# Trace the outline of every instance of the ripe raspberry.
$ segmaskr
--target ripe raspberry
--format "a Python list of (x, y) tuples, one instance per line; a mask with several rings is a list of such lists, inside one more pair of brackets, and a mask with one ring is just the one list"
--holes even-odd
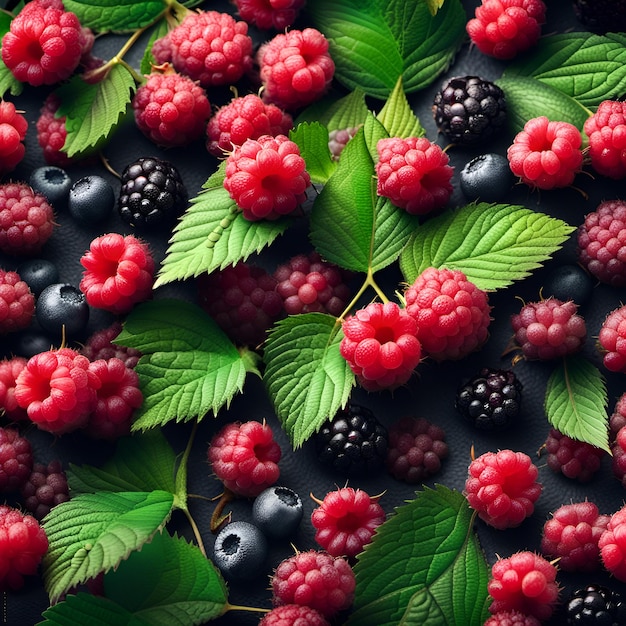
[(313, 252), (308, 255), (300, 254), (292, 258), (287, 262), (278, 266), (274, 273), (274, 277), (277, 281), (277, 292), (282, 298), (285, 312), (289, 315), (312, 312), (322, 312), (339, 317), (351, 299), (351, 291), (344, 281), (347, 277), (347, 273), (340, 268), (331, 263), (324, 261), (318, 253)]
[(364, 491), (347, 487), (328, 492), (322, 501), (312, 498), (319, 506), (312, 511), (311, 518), (311, 523), (316, 530), (315, 541), (332, 556), (344, 556), (348, 558), (353, 558), (363, 550), (364, 546), (370, 543), (377, 527), (385, 521), (385, 512), (378, 500), (380, 496), (371, 497)]
[(28, 479), (33, 467), (33, 453), (30, 441), (24, 436), (20, 435), (19, 431), (14, 428), (0, 428), (0, 493), (9, 493), (19, 491)]
[(224, 187), (242, 211), (245, 218), (251, 221), (262, 219), (273, 220), (292, 212), (307, 198), (305, 192), (311, 181), (298, 146), (285, 135), (264, 135), (257, 139), (248, 139), (240, 146), (236, 146), (226, 161)]
[(323, 551), (310, 550), (305, 552), (300, 552), (282, 561), (275, 570), (271, 580), (274, 605), (297, 604), (311, 607), (329, 618), (341, 611), (350, 607), (354, 599), (355, 581), (354, 573), (347, 560), (342, 557), (334, 557)]
[(25, 138), (28, 127), (28, 123), (24, 115), (16, 111), (15, 106), (12, 102), (2, 100), (0, 103), (0, 175), (12, 171), (23, 158), (25, 153), (25, 146), (23, 142)]
[(106, 310), (116, 314), (123, 314), (129, 312), (135, 304), (145, 301), (151, 297), (154, 278), (155, 263), (147, 244), (131, 235), (123, 236), (117, 233), (110, 233), (98, 237), (91, 242), (89, 250), (81, 257), (80, 262), (85, 269), (79, 286), (90, 306)]
[(48, 540), (45, 532), (34, 517), (24, 514), (16, 509), (2, 505), (0, 509), (0, 590), (18, 590), (24, 586), (24, 576), (36, 574), (42, 558), (48, 548)]
[(614, 179), (621, 179), (626, 177), (626, 102), (606, 100), (600, 103), (595, 113), (586, 119), (583, 128), (584, 133), (589, 137), (588, 152), (592, 168), (599, 174)]
[(139, 351), (133, 348), (114, 344), (113, 341), (119, 335), (122, 330), (122, 326), (120, 322), (114, 322), (109, 326), (93, 333), (87, 340), (85, 344), (80, 351), (83, 354), (91, 361), (102, 359), (108, 360), (115, 357), (123, 361), (126, 367), (131, 368), (135, 367), (141, 355)]
[(604, 623), (610, 626), (617, 626), (626, 623), (626, 604), (619, 592), (595, 583), (572, 591), (566, 603), (567, 625), (572, 626), (591, 626)]
[(525, 453), (505, 449), (497, 452), (487, 452), (472, 461), (468, 469), (468, 477), (465, 483), (465, 494), (470, 505), (486, 523), (498, 529), (512, 528), (518, 526), (533, 513), (535, 503), (541, 494), (542, 486), (537, 480), (538, 468)]
[(205, 91), (189, 77), (170, 71), (154, 71), (148, 76), (146, 82), (138, 88), (132, 100), (132, 105), (137, 126), (142, 133), (157, 145), (165, 147), (185, 146), (204, 135), (207, 121), (211, 114), (211, 107)]
[(445, 206), (453, 191), (451, 180), (454, 170), (449, 164), (449, 157), (438, 145), (423, 137), (409, 137), (405, 139), (397, 137), (379, 139), (376, 146), (379, 159), (375, 166), (377, 178), (377, 195), (386, 197), (394, 204), (411, 214), (424, 215)]
[(34, 192), (28, 184), (19, 182), (0, 184), (0, 251), (8, 254), (20, 256), (32, 256), (39, 252), (52, 234), (54, 227), (54, 211), (43, 195)]
[(501, 60), (511, 59), (535, 45), (541, 35), (541, 26), (545, 23), (546, 5), (540, 0), (482, 0), (481, 5), (476, 8), (474, 18), (470, 19), (466, 25), (467, 32), (472, 42), (483, 53)]
[(25, 409), (19, 406), (15, 398), (15, 382), (19, 374), (26, 365), (27, 358), (17, 357), (7, 358), (0, 361), (0, 413), (3, 413), (5, 417), (14, 422), (27, 419), (27, 414)]
[(530, 187), (546, 190), (570, 186), (582, 166), (583, 156), (581, 148), (582, 142), (580, 131), (572, 124), (561, 121), (550, 121), (545, 115), (529, 119), (526, 123), (522, 131), (517, 134), (506, 152), (511, 171)]
[(626, 583), (626, 504), (620, 509), (612, 514), (607, 524), (607, 528), (601, 536), (598, 543), (599, 548), (603, 565), (615, 578)]
[(263, 86), (262, 96), (265, 101), (290, 111), (307, 105), (319, 99), (328, 89), (334, 75), (335, 65), (328, 51), (328, 41), (321, 32), (313, 28), (306, 28), (302, 30), (291, 30), (283, 34), (279, 34), (261, 46), (257, 53), (257, 59), (260, 69), (260, 76)]
[(524, 614), (518, 611), (512, 610), (514, 611), (501, 611), (494, 614), (486, 620), (483, 626), (540, 626), (541, 622), (533, 616)]
[(278, 481), (280, 473), (278, 463), (282, 454), (280, 446), (275, 440), (272, 430), (267, 424), (254, 421), (242, 423), (229, 423), (213, 436), (208, 449), (208, 460), (215, 474), (232, 493), (246, 497), (254, 497)]
[(43, 519), (55, 505), (69, 500), (69, 489), (66, 476), (59, 460), (53, 460), (47, 465), (35, 463), (29, 477), (21, 490), (21, 497), (25, 508), (39, 521)]
[(448, 447), (445, 441), (445, 433), (442, 428), (421, 417), (417, 418), (407, 416), (399, 419), (389, 428), (389, 448), (387, 458), (387, 468), (393, 477), (411, 484), (420, 484), (441, 470), (442, 462), (448, 455)]
[(248, 33), (248, 24), (243, 21), (237, 21), (229, 14), (216, 11), (189, 12), (181, 23), (169, 32), (169, 40), (172, 64), (178, 72), (187, 76), (193, 81), (197, 81), (203, 88), (234, 83), (251, 70), (253, 42)]
[(524, 614), (533, 616), (542, 621), (547, 620), (552, 614), (558, 599), (559, 588), (556, 580), (557, 570), (556, 566), (539, 555), (529, 551), (520, 551), (507, 558), (499, 558), (492, 567), (487, 589), (489, 594), (493, 599), (489, 609), (492, 614), (504, 611), (516, 610)]
[(576, 313), (578, 306), (572, 300), (565, 302), (552, 297), (547, 299), (525, 304), (518, 313), (511, 316), (511, 323), (514, 333), (514, 340), (520, 348), (525, 359), (530, 360), (551, 360), (575, 353), (581, 350), (586, 338), (586, 325), (584, 319)]
[(488, 337), (488, 327), (491, 320), (487, 293), (479, 288), (466, 278), (465, 274), (459, 270), (439, 269), (430, 267), (424, 270), (407, 290), (404, 295), (407, 313), (416, 320), (418, 327), (417, 336), (422, 345), (425, 354), (437, 361), (461, 359), (481, 347)]
[(35, 308), (35, 298), (27, 283), (22, 280), (17, 272), (13, 271), (7, 271), (0, 269), (0, 335), (10, 333), (27, 328), (30, 324), (34, 314)]
[(290, 604), (279, 606), (266, 613), (257, 626), (330, 626), (328, 621), (317, 611), (307, 606), (295, 604)]
[(622, 486), (626, 488), (626, 426), (622, 426), (617, 432), (611, 446), (612, 459), (611, 460), (612, 470), (615, 477), (621, 482)]
[(168, 33), (162, 37), (156, 39), (152, 44), (151, 53), (155, 60), (155, 65), (162, 65), (166, 63), (171, 63), (172, 59), (172, 49), (168, 31)]
[(233, 0), (235, 6), (240, 17), (248, 23), (256, 25), (259, 29), (266, 30), (273, 29), (277, 31), (284, 31), (293, 25), (301, 9), (305, 4), (305, 0)]
[(257, 94), (249, 94), (245, 96), (233, 98), (230, 102), (219, 108), (210, 119), (207, 126), (207, 150), (216, 157), (220, 158), (231, 152), (235, 146), (240, 146), (248, 139), (257, 139), (264, 135), (287, 135), (293, 126), (293, 120), (291, 116), (273, 104), (266, 104)]
[(547, 464), (554, 472), (561, 473), (568, 478), (575, 479), (581, 482), (588, 482), (599, 469), (605, 453), (603, 450), (585, 442), (573, 439), (561, 433), (556, 428), (551, 428), (544, 444), (546, 452), (548, 453)]
[(597, 347), (603, 354), (603, 364), (610, 372), (626, 372), (626, 305), (618, 308), (609, 313), (602, 324), (598, 338)]
[(362, 387), (370, 391), (385, 389), (393, 389), (407, 382), (420, 361), (422, 349), (417, 336), (417, 326), (415, 319), (393, 302), (382, 303), (374, 302), (345, 319), (342, 326), (344, 335), (340, 345), (340, 353), (347, 361)]
[(613, 412), (610, 416), (609, 421), (610, 436), (614, 439), (621, 428), (626, 425), (626, 391), (618, 399), (615, 404)]
[(61, 102), (56, 94), (51, 93), (45, 99), (36, 123), (37, 137), (38, 143), (43, 152), (46, 163), (62, 168), (66, 168), (76, 160), (76, 157), (69, 158), (63, 149), (67, 135), (66, 124), (66, 116), (57, 117), (56, 113), (60, 106)]
[(355, 135), (361, 126), (356, 126), (342, 129), (336, 129), (329, 132), (329, 140), (328, 144), (331, 155), (334, 160), (338, 160), (343, 150), (347, 144)]

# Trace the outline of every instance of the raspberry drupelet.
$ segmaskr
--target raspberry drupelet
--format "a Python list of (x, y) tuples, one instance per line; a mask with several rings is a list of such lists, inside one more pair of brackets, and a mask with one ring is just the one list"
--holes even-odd
[(35, 312), (35, 298), (28, 285), (21, 278), (17, 272), (0, 269), (0, 336), (27, 328), (30, 324)]
[(598, 349), (603, 355), (603, 364), (605, 368), (612, 372), (626, 372), (626, 305), (618, 308), (610, 312), (602, 323), (598, 337), (597, 345)]
[(601, 536), (598, 543), (602, 562), (605, 568), (618, 580), (626, 583), (626, 504), (610, 516), (606, 529)]
[(28, 417), (25, 409), (19, 406), (15, 398), (15, 386), (17, 377), (27, 364), (27, 358), (16, 356), (11, 358), (6, 358), (0, 361), (0, 413), (3, 413), (5, 418), (15, 422), (28, 419)]
[(295, 604), (289, 604), (280, 606), (274, 608), (263, 616), (258, 626), (330, 626), (329, 622), (325, 619), (321, 613), (307, 606)]
[(583, 130), (589, 139), (588, 154), (592, 168), (599, 174), (614, 179), (621, 179), (626, 177), (626, 103), (619, 101), (606, 100), (601, 103), (593, 114), (584, 123)]
[(28, 126), (28, 122), (24, 116), (16, 110), (15, 105), (11, 102), (4, 100), (0, 100), (0, 175), (4, 174), (13, 170), (22, 160), (25, 154), (26, 149), (24, 143)]
[(295, 21), (300, 11), (305, 4), (305, 0), (233, 0), (239, 15), (246, 22), (256, 25), (259, 29), (266, 30), (286, 31)]
[(518, 611), (513, 610), (509, 611), (500, 611), (490, 616), (485, 622), (483, 626), (541, 626), (541, 622), (533, 616), (524, 614)]

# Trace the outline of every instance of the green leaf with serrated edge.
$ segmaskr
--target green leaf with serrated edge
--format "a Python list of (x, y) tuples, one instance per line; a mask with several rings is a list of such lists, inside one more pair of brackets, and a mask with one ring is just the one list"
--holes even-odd
[(80, 494), (54, 507), (42, 522), (49, 542), (49, 547), (43, 559), (44, 585), (53, 603), (68, 589), (116, 566), (134, 550), (138, 549), (151, 539), (153, 535), (165, 525), (171, 514), (174, 496), (170, 493), (158, 490), (150, 492), (105, 492)]
[(131, 553), (128, 559), (122, 562), (115, 571), (111, 570), (104, 576), (104, 589), (106, 597), (114, 601), (137, 617), (155, 626), (183, 626), (203, 624), (223, 614), (227, 606), (227, 588), (219, 571), (200, 551), (198, 547), (177, 536), (162, 533), (157, 535), (139, 551)]
[(504, 204), (472, 203), (457, 210), (447, 212), (424, 223), (414, 234), (400, 256), (400, 267), (406, 281), (411, 284), (422, 271), (429, 267), (456, 269), (464, 272), (468, 279), (484, 290), (495, 290), (503, 288), (526, 277), (558, 250), (575, 228), (560, 220), (520, 206)]
[(165, 20), (160, 20), (152, 30), (141, 60), (140, 67), (140, 71), (143, 75), (147, 75), (151, 73), (153, 65), (156, 65), (156, 61), (152, 53), (152, 45), (156, 40), (165, 36), (169, 30), (169, 23)]
[(545, 399), (545, 409), (548, 420), (553, 427), (570, 438), (585, 442), (610, 452), (608, 437), (608, 417), (606, 408), (608, 403), (606, 383), (599, 370), (583, 356), (575, 355), (563, 359), (551, 374), (547, 384)]
[(264, 360), (266, 365), (264, 381), (277, 415), (295, 448), (299, 447), (347, 402), (355, 377), (339, 351), (339, 345), (343, 335), (337, 325), (337, 318), (318, 312), (291, 316), (276, 323), (270, 331), (264, 347)]
[(377, 529), (372, 541), (357, 558), (354, 568), (356, 583), (354, 610), (348, 619), (347, 626), (394, 626), (398, 624), (425, 624), (429, 626), (482, 626), (488, 615), (489, 598), (487, 592), (489, 569), (477, 538), (472, 528), (473, 514), (462, 494), (437, 484), (434, 489), (427, 488), (417, 493), (415, 499), (400, 507)]
[(327, 96), (315, 102), (300, 112), (295, 122), (296, 124), (307, 122), (311, 123), (318, 122), (326, 126), (329, 131), (354, 128), (363, 124), (369, 111), (365, 102), (365, 94), (361, 89), (356, 89), (341, 98), (331, 95)]
[(144, 27), (152, 23), (162, 15), (167, 7), (167, 3), (162, 0), (126, 0), (122, 2), (118, 0), (63, 0), (65, 10), (75, 13), (78, 17), (82, 25), (100, 33), (109, 32), (130, 32)]
[(306, 163), (306, 169), (314, 183), (325, 183), (336, 168), (336, 162), (332, 160), (328, 144), (329, 140), (329, 136), (327, 128), (318, 122), (299, 124), (294, 130), (290, 131), (290, 139), (298, 145), (300, 152)]
[(404, 91), (401, 78), (399, 79), (391, 94), (380, 111), (376, 116), (378, 120), (384, 127), (390, 137), (421, 137), (425, 135), (425, 131), (409, 104)]

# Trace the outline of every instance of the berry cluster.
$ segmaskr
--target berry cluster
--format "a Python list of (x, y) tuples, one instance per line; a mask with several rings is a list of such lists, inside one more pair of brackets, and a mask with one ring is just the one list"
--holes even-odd
[(601, 461), (606, 453), (601, 449), (583, 441), (578, 441), (565, 435), (554, 428), (551, 428), (544, 444), (544, 448), (548, 455), (546, 464), (554, 471), (572, 479), (576, 479), (581, 482), (588, 482), (600, 468)]

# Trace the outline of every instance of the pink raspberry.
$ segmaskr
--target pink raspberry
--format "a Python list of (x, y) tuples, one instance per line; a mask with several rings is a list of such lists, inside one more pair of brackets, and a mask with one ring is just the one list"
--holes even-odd
[(612, 460), (611, 461), (612, 470), (615, 477), (621, 482), (622, 486), (626, 488), (626, 425), (619, 428), (611, 445)]
[(23, 281), (17, 272), (0, 269), (0, 335), (11, 333), (27, 328), (30, 324), (35, 312), (35, 298), (27, 283)]
[(248, 23), (256, 25), (259, 29), (266, 30), (273, 29), (277, 31), (286, 31), (295, 21), (306, 0), (233, 0), (235, 6), (240, 17)]
[(479, 288), (466, 278), (465, 274), (459, 270), (439, 269), (431, 267), (424, 270), (405, 292), (406, 312), (415, 319), (418, 327), (417, 336), (422, 345), (425, 354), (437, 361), (450, 360), (457, 360), (480, 348), (488, 338), (488, 329), (491, 319), (487, 293)]
[(597, 344), (598, 348), (603, 354), (603, 364), (610, 372), (621, 372), (626, 373), (626, 304), (610, 312), (605, 319), (601, 326)]
[(89, 250), (81, 257), (80, 262), (85, 269), (79, 285), (81, 291), (85, 294), (88, 304), (93, 307), (106, 310), (116, 314), (124, 314), (129, 312), (135, 304), (151, 298), (154, 279), (155, 263), (148, 245), (131, 235), (123, 236), (117, 233), (110, 233), (98, 237), (91, 242)]
[(27, 362), (27, 358), (17, 357), (6, 358), (0, 361), (0, 412), (3, 412), (4, 416), (10, 420), (17, 422), (28, 418), (27, 414), (25, 409), (19, 406), (15, 398), (15, 383), (19, 374), (24, 368)]
[(417, 338), (417, 326), (415, 319), (393, 302), (382, 303), (374, 302), (345, 319), (342, 325), (344, 336), (340, 344), (340, 353), (347, 361), (362, 387), (370, 391), (385, 389), (393, 389), (407, 382), (420, 360), (422, 351), (420, 342)]
[(264, 135), (257, 139), (248, 139), (240, 146), (236, 146), (226, 161), (224, 187), (242, 211), (245, 218), (251, 221), (262, 219), (272, 220), (293, 212), (306, 198), (305, 192), (311, 181), (297, 144), (284, 135), (271, 136)]
[(115, 357), (116, 358), (122, 360), (126, 367), (130, 368), (134, 368), (142, 354), (136, 349), (112, 343), (122, 330), (122, 326), (120, 322), (116, 321), (109, 326), (93, 333), (88, 339), (80, 351), (92, 361), (103, 359), (107, 360)]
[(546, 190), (570, 186), (582, 166), (583, 154), (581, 149), (582, 141), (580, 131), (571, 123), (560, 121), (550, 121), (545, 115), (529, 119), (526, 123), (523, 130), (518, 133), (506, 152), (511, 171), (530, 187)]
[(36, 123), (37, 137), (38, 143), (43, 152), (44, 159), (48, 164), (63, 168), (67, 167), (76, 160), (75, 157), (70, 158), (63, 150), (67, 135), (66, 124), (66, 116), (61, 116), (57, 117), (56, 113), (61, 103), (57, 95), (51, 92), (45, 99)]
[(19, 431), (15, 428), (0, 428), (0, 493), (9, 493), (19, 491), (27, 481), (33, 467), (33, 453), (31, 443), (27, 437), (20, 435)]
[(487, 452), (472, 461), (468, 469), (468, 477), (465, 483), (465, 494), (470, 506), (477, 511), (479, 517), (488, 524), (499, 530), (518, 526), (534, 512), (534, 505), (541, 493), (542, 487), (538, 480), (538, 468), (525, 453), (505, 449), (497, 452)]
[(589, 139), (588, 153), (592, 168), (599, 174), (614, 179), (621, 179), (626, 177), (626, 103), (619, 101), (604, 100), (598, 107), (595, 113), (584, 122), (583, 130)]
[(607, 570), (618, 580), (626, 583), (626, 505), (610, 516), (606, 529), (600, 538), (598, 544), (600, 551), (602, 563)]
[(25, 117), (20, 112), (16, 111), (15, 106), (12, 102), (1, 100), (0, 103), (0, 175), (12, 171), (22, 160), (25, 154), (25, 146), (23, 142), (25, 138), (28, 127), (28, 123)]
[(274, 608), (263, 616), (258, 626), (330, 626), (329, 622), (317, 611), (307, 606), (295, 604), (289, 604), (280, 606)]
[(411, 214), (424, 215), (445, 206), (453, 191), (451, 180), (454, 170), (449, 164), (449, 157), (438, 145), (423, 137), (409, 137), (405, 139), (397, 137), (391, 137), (378, 140), (376, 147), (379, 159), (375, 166), (377, 178), (377, 194), (389, 199), (394, 204)]
[(47, 464), (35, 463), (29, 476), (21, 491), (21, 497), (25, 508), (38, 520), (42, 520), (50, 511), (56, 505), (69, 500), (69, 489), (66, 476), (59, 460), (54, 460)]
[(335, 70), (335, 65), (328, 51), (328, 41), (321, 32), (313, 28), (306, 28), (302, 30), (290, 30), (283, 34), (279, 34), (260, 47), (257, 53), (257, 59), (260, 69), (260, 76), (263, 86), (262, 96), (265, 101), (287, 110), (293, 110), (307, 105), (319, 99), (329, 89)]
[(476, 8), (474, 18), (470, 19), (466, 25), (467, 32), (473, 44), (483, 53), (498, 59), (511, 59), (535, 45), (541, 35), (541, 26), (545, 23), (546, 5), (540, 0), (482, 0), (481, 5)]
[(501, 611), (494, 614), (486, 620), (483, 626), (541, 626), (541, 622), (533, 616), (524, 614), (518, 611), (513, 610), (511, 611)]
[(551, 428), (544, 445), (548, 455), (547, 464), (554, 472), (560, 473), (569, 478), (584, 482), (588, 482), (600, 468), (601, 461), (605, 454), (603, 450), (585, 442), (573, 439), (561, 433), (556, 428)]
[(157, 65), (161, 65), (165, 63), (171, 63), (172, 59), (172, 47), (168, 32), (167, 34), (162, 37), (155, 40), (152, 45), (151, 52)]

